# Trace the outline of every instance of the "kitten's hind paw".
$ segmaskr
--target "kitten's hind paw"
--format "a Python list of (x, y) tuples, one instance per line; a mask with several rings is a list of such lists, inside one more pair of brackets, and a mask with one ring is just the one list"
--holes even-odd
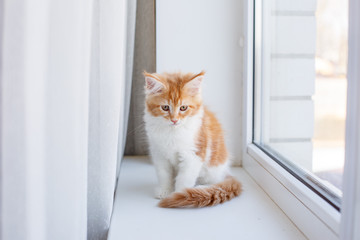
[(160, 187), (156, 188), (155, 193), (155, 197), (159, 199), (162, 199), (168, 197), (172, 192), (173, 191), (169, 188), (158, 188)]

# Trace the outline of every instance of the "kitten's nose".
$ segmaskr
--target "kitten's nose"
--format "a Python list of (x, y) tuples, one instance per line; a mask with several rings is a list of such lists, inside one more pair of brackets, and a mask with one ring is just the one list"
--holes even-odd
[(171, 121), (175, 124), (179, 121), (176, 119), (171, 119)]

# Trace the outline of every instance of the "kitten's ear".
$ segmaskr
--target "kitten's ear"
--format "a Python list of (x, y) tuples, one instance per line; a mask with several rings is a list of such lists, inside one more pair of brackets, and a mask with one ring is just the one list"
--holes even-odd
[(153, 94), (162, 92), (162, 91), (165, 87), (159, 80), (156, 76), (153, 75), (146, 72), (144, 72), (145, 80), (145, 88), (146, 94)]
[(194, 96), (195, 95), (199, 94), (201, 91), (201, 89), (202, 81), (204, 77), (205, 71), (203, 71), (193, 77), (190, 81), (186, 83), (184, 87), (185, 87), (189, 94)]

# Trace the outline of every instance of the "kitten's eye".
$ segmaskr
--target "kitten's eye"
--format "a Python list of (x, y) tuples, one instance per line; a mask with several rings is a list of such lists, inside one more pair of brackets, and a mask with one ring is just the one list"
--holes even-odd
[(161, 106), (162, 110), (167, 111), (169, 111), (169, 106), (167, 105), (163, 105)]
[(186, 111), (188, 107), (189, 106), (184, 105), (180, 107), (181, 112), (182, 111)]

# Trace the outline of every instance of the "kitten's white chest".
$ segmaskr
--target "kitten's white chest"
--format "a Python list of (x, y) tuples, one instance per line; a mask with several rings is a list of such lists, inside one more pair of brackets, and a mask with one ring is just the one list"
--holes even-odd
[(199, 131), (201, 124), (201, 118), (200, 116), (191, 120), (180, 126), (175, 126), (177, 127), (167, 125), (162, 123), (161, 119), (157, 119), (151, 116), (146, 116), (145, 114), (146, 129), (149, 141), (150, 149), (157, 152), (172, 162), (173, 165), (177, 164), (179, 154), (193, 152), (197, 151), (196, 141), (196, 137)]
[(184, 128), (168, 128), (170, 129), (165, 129), (158, 131), (150, 131), (149, 134), (150, 145), (153, 147), (163, 155), (170, 160), (174, 160), (178, 158), (179, 153), (186, 152), (196, 151), (195, 137), (195, 133)]

